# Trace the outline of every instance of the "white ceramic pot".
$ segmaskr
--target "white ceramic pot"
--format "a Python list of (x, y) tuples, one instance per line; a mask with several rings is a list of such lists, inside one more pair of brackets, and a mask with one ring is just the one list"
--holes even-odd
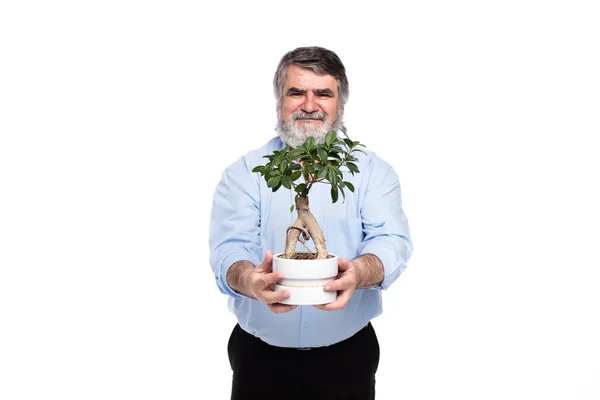
[(286, 290), (290, 292), (290, 297), (280, 303), (294, 305), (314, 305), (330, 303), (337, 298), (337, 292), (326, 292), (323, 288), (325, 284), (334, 280), (338, 273), (338, 257), (330, 254), (331, 258), (315, 260), (305, 260), (287, 259), (280, 257), (284, 254), (282, 253), (273, 256), (273, 272), (282, 272), (285, 278), (277, 282), (274, 286), (275, 291)]

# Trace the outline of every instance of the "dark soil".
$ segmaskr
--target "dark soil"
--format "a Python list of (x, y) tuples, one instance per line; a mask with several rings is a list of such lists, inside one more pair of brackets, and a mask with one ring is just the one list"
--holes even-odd
[[(289, 259), (304, 260), (309, 260), (316, 259), (316, 253), (313, 253), (312, 255), (309, 253), (303, 252), (299, 252), (301, 253), (297, 253), (292, 257)], [(333, 256), (332, 255), (328, 255), (328, 258), (333, 258)]]

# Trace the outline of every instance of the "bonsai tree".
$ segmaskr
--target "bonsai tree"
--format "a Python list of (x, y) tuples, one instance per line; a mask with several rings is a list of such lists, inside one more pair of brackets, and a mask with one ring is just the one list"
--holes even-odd
[[(282, 187), (295, 191), (295, 204), (291, 205), (290, 212), (297, 210), (298, 216), (293, 225), (286, 230), (286, 243), (283, 258), (294, 259), (322, 259), (329, 258), (322, 229), (309, 209), (309, 194), (312, 187), (318, 183), (331, 184), (331, 198), (333, 203), (337, 203), (340, 193), (345, 201), (345, 195), (344, 188), (354, 192), (355, 188), (351, 183), (343, 180), (342, 168), (347, 168), (353, 176), (360, 172), (355, 162), (359, 160), (352, 154), (357, 151), (363, 152), (359, 147), (367, 147), (359, 142), (350, 140), (345, 129), (341, 129), (345, 136), (343, 140), (338, 139), (335, 131), (330, 131), (326, 134), (324, 144), (316, 144), (313, 136), (308, 137), (302, 146), (294, 149), (289, 146), (281, 150), (275, 150), (272, 154), (263, 156), (269, 160), (268, 164), (256, 166), (252, 171), (259, 173), (264, 177), (267, 185), (274, 193)], [(309, 252), (297, 254), (295, 250), (299, 239)], [(309, 249), (305, 242), (312, 237), (316, 250), (316, 255)], [(302, 177), (304, 178), (302, 183), (296, 182)], [(300, 238), (301, 234), (304, 240)]]

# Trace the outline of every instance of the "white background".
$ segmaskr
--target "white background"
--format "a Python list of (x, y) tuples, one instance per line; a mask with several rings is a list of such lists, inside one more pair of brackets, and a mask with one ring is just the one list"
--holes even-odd
[(378, 399), (600, 399), (599, 149), (600, 69), (600, 16), (593, 1), (401, 1), (393, 8), (386, 2), (229, 2), (124, 1), (1, 2), (0, 16), (0, 399), (228, 399), (231, 376), (225, 346), (235, 321), (216, 286), (208, 261), (208, 223), (213, 190), (225, 166), (272, 137), (276, 119), (271, 80), (280, 56), (297, 46), (320, 45), (336, 51), (347, 67), (351, 93), (345, 116), (349, 133), (392, 164), (399, 176), (416, 250), (408, 268), (384, 296), (384, 313), (373, 322), (383, 348), (377, 380)]

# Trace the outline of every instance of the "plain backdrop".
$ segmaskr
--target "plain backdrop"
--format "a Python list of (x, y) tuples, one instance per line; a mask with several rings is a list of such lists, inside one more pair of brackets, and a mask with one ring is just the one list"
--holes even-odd
[(350, 134), (391, 164), (399, 176), (416, 251), (406, 270), (384, 296), (384, 313), (373, 321), (382, 350), (377, 380), (377, 399), (536, 399), (595, 400), (600, 398), (600, 311), (599, 205), (600, 15), (595, 1), (474, 1), (354, 2), (350, 1), (256, 2), (134, 1), (4, 1), (0, 11), (0, 399), (228, 399), (231, 376), (225, 347), (235, 320), (216, 286), (208, 261), (208, 228), (213, 191), (225, 166), (273, 137), (276, 118), (271, 82), (279, 58), (294, 47), (316, 45), (333, 49), (345, 63), (351, 85), (345, 120)]

